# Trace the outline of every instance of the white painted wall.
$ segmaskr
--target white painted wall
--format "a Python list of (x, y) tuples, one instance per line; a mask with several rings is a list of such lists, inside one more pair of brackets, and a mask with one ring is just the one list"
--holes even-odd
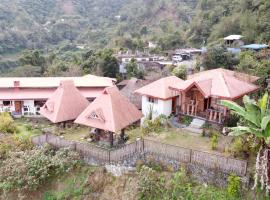
[(24, 111), (22, 114), (24, 115), (27, 114), (25, 115), (29, 114), (27, 115), (34, 114), (35, 114), (35, 111), (34, 100), (24, 100), (23, 102), (23, 106), (27, 107), (27, 111), (28, 110), (25, 114)]
[(144, 116), (142, 119), (142, 123), (144, 120), (148, 115), (151, 108), (152, 106), (153, 110), (153, 118), (155, 118), (161, 115), (164, 115), (169, 116), (172, 112), (172, 101), (171, 99), (167, 100), (156, 99), (154, 103), (148, 101), (148, 97), (144, 95), (143, 97), (142, 95), (142, 112)]

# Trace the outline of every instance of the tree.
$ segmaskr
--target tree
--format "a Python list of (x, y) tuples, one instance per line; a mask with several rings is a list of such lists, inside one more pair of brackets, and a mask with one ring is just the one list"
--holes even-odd
[(263, 97), (257, 102), (251, 99), (247, 96), (243, 97), (244, 107), (241, 106), (234, 102), (226, 100), (221, 101), (221, 104), (227, 107), (236, 113), (242, 119), (242, 123), (236, 127), (230, 128), (230, 135), (235, 136), (241, 136), (245, 134), (250, 135), (259, 141), (260, 149), (257, 155), (256, 166), (255, 183), (253, 189), (257, 186), (260, 177), (260, 182), (262, 189), (266, 189), (267, 196), (269, 194), (270, 188), (270, 151), (269, 147), (270, 129), (270, 119), (269, 98), (268, 93), (265, 93)]
[(175, 76), (177, 76), (177, 77), (185, 80), (187, 76), (187, 69), (186, 65), (181, 65), (176, 67), (172, 70), (172, 74)]
[(142, 79), (144, 76), (143, 71), (138, 68), (138, 66), (137, 62), (133, 57), (130, 62), (126, 65), (127, 74), (128, 78), (136, 77), (137, 78)]
[(106, 50), (99, 51), (95, 56), (95, 62), (93, 62), (97, 65), (93, 68), (95, 68), (95, 72), (99, 75), (105, 76), (107, 77), (116, 78), (118, 73), (119, 73), (119, 65), (116, 57), (113, 56), (113, 51), (110, 49), (104, 49)]
[(220, 67), (228, 69), (232, 69), (233, 65), (237, 64), (237, 60), (234, 59), (232, 54), (229, 52), (228, 52), (226, 48), (222, 46), (215, 46), (207, 49), (207, 51), (203, 56), (202, 62), (202, 66), (206, 69), (211, 69), (220, 68)]
[(239, 65), (237, 65), (237, 70), (242, 72), (251, 74), (252, 75), (259, 76), (260, 78), (258, 82), (263, 87), (261, 88), (266, 88), (268, 84), (267, 81), (268, 77), (269, 79), (270, 69), (270, 60), (266, 57), (262, 55), (261, 56), (253, 51), (245, 51), (240, 53)]
[(44, 56), (43, 56), (41, 51), (37, 50), (32, 50), (34, 51), (24, 51), (22, 55), (19, 60), (19, 61), (22, 66), (25, 65), (35, 66), (40, 68), (40, 71), (42, 75), (45, 71), (46, 60)]

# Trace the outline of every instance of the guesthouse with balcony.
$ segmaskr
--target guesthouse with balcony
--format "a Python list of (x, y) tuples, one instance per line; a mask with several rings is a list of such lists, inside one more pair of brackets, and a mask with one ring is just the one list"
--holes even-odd
[(169, 87), (176, 92), (179, 92), (179, 103), (180, 107), (178, 115), (184, 115), (203, 119), (210, 122), (221, 124), (223, 124), (230, 114), (228, 110), (224, 107), (220, 105), (220, 100), (230, 100), (242, 103), (242, 97), (253, 93), (260, 89), (258, 86), (253, 83), (260, 78), (257, 77), (220, 68), (201, 72), (189, 76), (187, 80), (181, 83), (177, 83)]
[(212, 123), (223, 124), (229, 117), (230, 112), (224, 107), (220, 105), (220, 100), (229, 100), (241, 102), (243, 96), (251, 94), (260, 89), (254, 83), (260, 78), (246, 74), (220, 68), (201, 72), (191, 75), (185, 81), (173, 76), (161, 79), (134, 91), (142, 96), (142, 110), (145, 118), (151, 111), (154, 119), (160, 115), (171, 116), (169, 115), (182, 116), (188, 116), (201, 119)]
[(10, 112), (14, 116), (40, 116), (40, 109), (45, 103), (53, 94), (59, 86), (61, 81), (68, 80), (72, 80), (80, 92), (88, 101), (92, 101), (103, 92), (104, 88), (115, 85), (115, 79), (105, 77), (101, 77), (90, 75), (80, 77), (20, 77), (0, 78), (0, 112)]

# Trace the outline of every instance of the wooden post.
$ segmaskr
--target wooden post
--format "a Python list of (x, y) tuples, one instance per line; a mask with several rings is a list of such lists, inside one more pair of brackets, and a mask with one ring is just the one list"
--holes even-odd
[(122, 129), (121, 131), (120, 138), (122, 143), (124, 143), (125, 129)]
[(110, 147), (113, 147), (113, 132), (109, 132), (110, 136)]

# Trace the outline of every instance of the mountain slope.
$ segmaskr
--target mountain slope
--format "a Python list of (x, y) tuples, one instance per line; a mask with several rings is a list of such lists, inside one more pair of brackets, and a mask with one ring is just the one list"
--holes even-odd
[(139, 0), (137, 1), (129, 0), (38, 0), (2, 0), (0, 3), (0, 26), (3, 30), (0, 34), (0, 54), (8, 53), (26, 48), (49, 48), (53, 45), (58, 45), (64, 41), (85, 44), (91, 47), (102, 47), (114, 45), (114, 38), (118, 36), (125, 36), (129, 38), (130, 34), (139, 33), (146, 25), (147, 29), (145, 35), (151, 37), (165, 32), (172, 32), (183, 29), (183, 26), (189, 23), (194, 15), (193, 10), (197, 3), (197, 0), (187, 1), (189, 0)]

